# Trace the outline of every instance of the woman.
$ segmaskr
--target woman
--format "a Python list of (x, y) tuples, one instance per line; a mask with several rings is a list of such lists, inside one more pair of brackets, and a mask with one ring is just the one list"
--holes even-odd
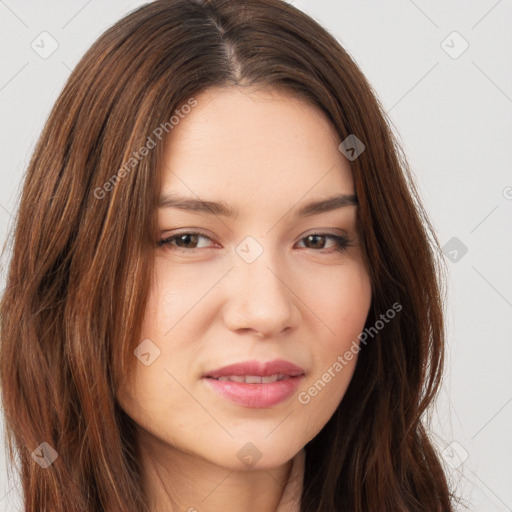
[(304, 13), (279, 0), (156, 0), (123, 18), (99, 38), (75, 68), (53, 109), (28, 167), (14, 235), (12, 257), (1, 305), (2, 345), (0, 365), (9, 454), (18, 457), (26, 511), (267, 511), (335, 512), (452, 510), (451, 497), (440, 460), (429, 439), (423, 415), (434, 398), (442, 375), (444, 330), (438, 244), (385, 115), (363, 74), (334, 38)]

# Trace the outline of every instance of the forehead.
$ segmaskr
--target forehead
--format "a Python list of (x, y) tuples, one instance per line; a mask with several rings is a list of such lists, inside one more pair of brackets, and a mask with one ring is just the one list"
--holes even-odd
[(304, 100), (279, 91), (232, 88), (213, 88), (195, 97), (197, 105), (174, 126), (166, 141), (162, 170), (162, 195), (173, 193), (201, 198), (216, 197), (241, 205), (253, 202), (261, 208), (283, 202), (289, 203), (310, 197), (331, 196), (338, 193), (353, 194), (354, 190), (350, 164), (338, 150), (340, 138), (326, 116), (319, 108)]

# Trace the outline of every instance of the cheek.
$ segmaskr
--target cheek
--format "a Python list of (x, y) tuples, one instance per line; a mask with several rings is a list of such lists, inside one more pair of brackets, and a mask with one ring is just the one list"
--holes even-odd
[(193, 424), (198, 422), (201, 418), (195, 416), (193, 405), (187, 395), (179, 385), (166, 371), (166, 366), (160, 358), (147, 367), (138, 366), (134, 375), (121, 386), (117, 396), (118, 401), (123, 410), (128, 414), (135, 423), (157, 437), (170, 441), (175, 439), (176, 433), (181, 431), (184, 424), (189, 422)]
[(311, 309), (318, 313), (324, 334), (316, 338), (321, 341), (315, 344), (312, 356), (315, 362), (314, 370), (307, 383), (307, 387), (299, 398), (299, 402), (315, 409), (315, 423), (320, 426), (332, 415), (346, 392), (356, 366), (359, 349), (359, 341), (358, 336), (363, 330), (370, 307), (372, 294), (370, 278), (366, 269), (362, 263), (355, 261), (339, 270), (335, 279), (332, 273), (316, 280), (315, 292), (310, 292)]
[(172, 265), (163, 257), (157, 257), (155, 262), (154, 277), (144, 316), (143, 327), (143, 337), (149, 337), (154, 336), (159, 338), (172, 336), (172, 331), (181, 328), (179, 322), (189, 314), (215, 282), (215, 276), (205, 279), (198, 278), (197, 266), (194, 271), (194, 265)]
[(172, 286), (168, 286), (165, 282), (159, 281), (151, 290), (144, 317), (143, 326), (143, 337), (148, 337), (155, 336), (160, 338), (165, 336), (172, 329), (176, 322), (175, 318), (179, 318), (186, 314), (186, 309), (187, 299), (183, 294), (182, 290), (175, 281)]
[(370, 308), (372, 292), (369, 275), (363, 264), (358, 260), (351, 260), (346, 265), (340, 266), (335, 269), (324, 269), (320, 272), (315, 273), (315, 278), (313, 282), (303, 283), (302, 289), (306, 304), (310, 307), (324, 328), (323, 345), (328, 352), (341, 350), (346, 343), (350, 344), (363, 329)]

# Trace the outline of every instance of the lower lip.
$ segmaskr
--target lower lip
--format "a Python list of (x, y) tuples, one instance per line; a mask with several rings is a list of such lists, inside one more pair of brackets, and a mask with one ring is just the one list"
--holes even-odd
[(211, 378), (203, 378), (204, 381), (214, 390), (233, 402), (246, 407), (255, 408), (264, 408), (273, 406), (289, 398), (297, 389), (304, 376), (304, 375), (292, 377), (271, 383), (251, 384), (228, 381), (221, 381)]

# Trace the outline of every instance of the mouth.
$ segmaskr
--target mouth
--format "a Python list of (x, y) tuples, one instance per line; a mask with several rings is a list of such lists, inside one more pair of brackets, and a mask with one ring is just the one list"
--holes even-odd
[(270, 382), (287, 378), (299, 376), (305, 373), (303, 368), (288, 361), (278, 359), (267, 362), (261, 362), (256, 360), (237, 363), (212, 370), (204, 374), (203, 377), (217, 379), (228, 377), (222, 380), (231, 380), (235, 382), (244, 382), (236, 379), (243, 378), (246, 383), (261, 383), (262, 381), (257, 379), (271, 378)]
[(204, 378), (210, 378), (219, 381), (227, 381), (240, 383), (253, 384), (268, 384), (279, 381), (289, 379), (295, 377), (290, 375), (280, 374), (276, 374), (269, 376), (235, 375), (225, 376), (221, 376), (217, 378), (209, 377)]
[(209, 372), (203, 375), (202, 379), (208, 387), (230, 401), (238, 405), (251, 408), (269, 408), (287, 400), (294, 393), (305, 376), (304, 370), (290, 362), (282, 360), (276, 360), (266, 363), (255, 361), (248, 361), (227, 366)]

